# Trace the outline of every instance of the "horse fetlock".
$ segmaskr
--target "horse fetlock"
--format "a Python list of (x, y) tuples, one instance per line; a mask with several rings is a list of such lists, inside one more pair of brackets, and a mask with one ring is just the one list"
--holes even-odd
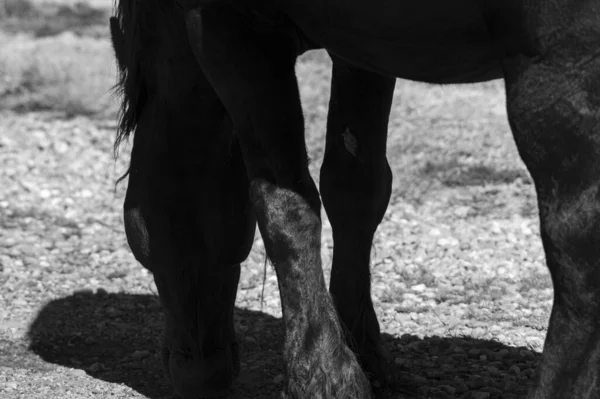
[[(355, 354), (345, 343), (339, 322), (336, 316), (332, 303), (313, 313), (312, 317), (301, 317), (294, 321), (298, 325), (300, 333), (291, 333), (286, 340), (285, 355), (288, 380), (284, 393), (284, 397), (294, 399), (314, 398), (319, 399), (339, 399), (343, 398), (358, 399), (369, 398), (371, 393), (369, 382), (361, 368)], [(320, 315), (317, 320), (314, 315)]]
[(366, 399), (371, 398), (371, 390), (369, 382), (361, 368), (354, 354), (342, 341), (332, 344), (336, 348), (323, 348), (317, 345), (313, 350), (303, 353), (294, 359), (294, 364), (288, 368), (288, 382), (282, 397), (288, 399), (303, 399), (307, 398), (322, 399)]
[[(540, 367), (536, 389), (529, 394), (528, 399), (557, 399), (561, 398), (590, 399), (600, 397), (600, 337), (600, 328), (597, 323), (597, 311), (593, 315), (576, 314), (565, 306), (555, 304), (552, 314), (544, 350), (544, 361)], [(564, 351), (563, 347), (569, 347), (568, 351)]]
[[(166, 322), (162, 358), (165, 371), (176, 393), (183, 399), (209, 398), (221, 396), (228, 393), (234, 378), (239, 374), (240, 368), (239, 347), (236, 341), (235, 331), (229, 315), (230, 309), (221, 307), (209, 306), (198, 308), (192, 306), (176, 313), (173, 309), (180, 309), (165, 301)], [(201, 315), (199, 320), (185, 316), (194, 313)]]
[(376, 341), (370, 341), (357, 348), (356, 353), (359, 361), (368, 378), (373, 387), (377, 389), (394, 388), (395, 384), (395, 374), (392, 365), (392, 357), (382, 341), (379, 337)]
[(392, 358), (381, 337), (379, 324), (370, 300), (369, 303), (357, 306), (359, 311), (352, 314), (348, 317), (349, 313), (345, 313), (347, 317), (342, 317), (343, 324), (346, 326), (347, 332), (346, 340), (349, 347), (353, 350), (356, 355), (358, 360), (372, 385), (376, 389), (393, 388), (395, 384), (395, 376), (391, 362)]
[[(191, 399), (220, 397), (228, 394), (234, 378), (239, 372), (239, 349), (235, 346), (227, 347), (218, 350), (208, 357), (201, 357), (188, 350), (164, 348), (163, 353), (163, 362), (168, 377), (173, 386), (175, 393), (183, 399)], [(234, 351), (238, 351), (237, 355)]]

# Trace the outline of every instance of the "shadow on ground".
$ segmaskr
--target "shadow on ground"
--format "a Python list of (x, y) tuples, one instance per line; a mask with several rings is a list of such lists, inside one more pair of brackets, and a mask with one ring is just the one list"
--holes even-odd
[[(157, 298), (151, 295), (111, 294), (100, 291), (98, 293), (84, 292), (50, 302), (42, 308), (29, 330), (29, 349), (49, 363), (85, 370), (88, 375), (108, 382), (125, 384), (151, 399), (171, 398), (171, 388), (163, 373), (160, 356), (163, 328), (162, 310)], [(282, 343), (282, 326), (280, 320), (264, 313), (236, 309), (236, 326), (239, 333), (242, 353), (242, 372), (236, 382), (234, 398), (270, 398), (281, 389), (281, 382), (274, 384), (273, 380), (283, 372), (280, 350)]]
[[(125, 384), (151, 399), (163, 399), (171, 396), (171, 389), (163, 374), (159, 352), (162, 330), (162, 312), (155, 296), (146, 295), (99, 293), (85, 292), (50, 302), (41, 310), (29, 330), (29, 350), (40, 356), (46, 362), (84, 370), (89, 376), (109, 382)], [(490, 390), (488, 398), (500, 397), (503, 381), (514, 380), (518, 387), (507, 387), (518, 397), (524, 395), (530, 378), (521, 377), (517, 380), (508, 363), (517, 350), (519, 360), (514, 360), (515, 365), (527, 358), (536, 363), (539, 354), (524, 348), (513, 348), (494, 341), (446, 337), (419, 338), (405, 335), (400, 338), (385, 334), (385, 339), (394, 356), (402, 359), (396, 367), (400, 378), (419, 392), (413, 397), (467, 397), (470, 390), (480, 388)], [(283, 336), (283, 326), (280, 320), (264, 313), (236, 308), (236, 324), (242, 350), (242, 372), (236, 383), (232, 397), (241, 399), (277, 397), (282, 385), (282, 364), (281, 351)], [(382, 395), (387, 398), (399, 397), (390, 393)], [(493, 357), (505, 353), (500, 358)], [(467, 390), (461, 391), (461, 385)]]

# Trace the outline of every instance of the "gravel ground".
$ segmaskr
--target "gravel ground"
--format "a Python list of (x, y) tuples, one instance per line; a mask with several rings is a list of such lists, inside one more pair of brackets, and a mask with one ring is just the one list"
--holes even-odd
[[(394, 356), (399, 378), (417, 391), (408, 398), (523, 398), (539, 360), (552, 299), (552, 285), (543, 261), (533, 185), (518, 156), (507, 125), (501, 82), (457, 87), (436, 87), (399, 81), (391, 119), (388, 155), (394, 174), (394, 192), (386, 216), (375, 237), (372, 259), (373, 296), (385, 338)], [(151, 275), (134, 260), (126, 244), (121, 212), (126, 184), (114, 185), (126, 168), (128, 151), (125, 147), (116, 163), (112, 157), (114, 120), (67, 118), (57, 113), (19, 113), (0, 111), (0, 399), (167, 398), (171, 395), (161, 369), (158, 348), (162, 331), (162, 317)], [(275, 397), (283, 381), (281, 353), (282, 330), (280, 305), (274, 269), (268, 266), (262, 302), (264, 251), (259, 234), (250, 256), (243, 268), (237, 302), (236, 322), (242, 348), (242, 372), (233, 390), (235, 399)], [(321, 53), (311, 53), (297, 67), (305, 111), (311, 170), (316, 180), (321, 161), (330, 76), (328, 58)], [(323, 257), (328, 278), (332, 251), (331, 228), (324, 214)]]

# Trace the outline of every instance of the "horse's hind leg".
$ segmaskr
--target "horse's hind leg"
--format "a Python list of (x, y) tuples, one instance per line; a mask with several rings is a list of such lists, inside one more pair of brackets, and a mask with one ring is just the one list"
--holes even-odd
[(233, 311), (241, 264), (252, 246), (255, 224), (248, 196), (248, 181), (237, 142), (232, 136), (231, 123), (211, 88), (205, 87), (201, 97), (194, 98), (199, 104), (178, 114), (176, 110), (166, 113), (154, 103), (145, 108), (135, 135), (125, 207), (125, 227), (130, 246), (137, 259), (152, 272), (165, 310), (166, 330), (163, 357), (166, 373), (178, 395), (184, 399), (220, 396), (228, 392), (234, 375), (239, 371), (239, 356), (233, 324)]
[(529, 397), (533, 399), (567, 398), (588, 399), (600, 397), (600, 35), (600, 12), (595, 1), (540, 2), (532, 2), (524, 17), (527, 33), (523, 38), (531, 53), (528, 57), (522, 56), (507, 57), (504, 62), (509, 120), (519, 151), (535, 182), (538, 199), (541, 236), (554, 287), (554, 301), (537, 384)]
[(348, 343), (358, 356), (360, 362), (372, 381), (381, 385), (389, 385), (393, 378), (389, 364), (390, 360), (381, 340), (379, 324), (371, 301), (370, 284), (370, 254), (374, 232), (382, 219), (390, 199), (392, 175), (385, 156), (388, 118), (392, 101), (395, 79), (346, 66), (335, 60), (333, 68), (332, 86), (327, 127), (327, 140), (324, 160), (321, 170), (320, 188), (324, 206), (333, 229), (334, 249), (330, 289), (339, 315), (349, 334), (347, 338)]

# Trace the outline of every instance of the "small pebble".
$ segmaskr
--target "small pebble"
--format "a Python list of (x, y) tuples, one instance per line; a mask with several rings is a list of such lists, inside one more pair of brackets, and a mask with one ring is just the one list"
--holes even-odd
[(81, 369), (74, 369), (70, 371), (71, 374), (75, 376), (82, 377), (87, 375), (86, 371)]
[(417, 292), (422, 292), (426, 290), (427, 288), (425, 284), (420, 284), (412, 286), (411, 285), (411, 290)]

